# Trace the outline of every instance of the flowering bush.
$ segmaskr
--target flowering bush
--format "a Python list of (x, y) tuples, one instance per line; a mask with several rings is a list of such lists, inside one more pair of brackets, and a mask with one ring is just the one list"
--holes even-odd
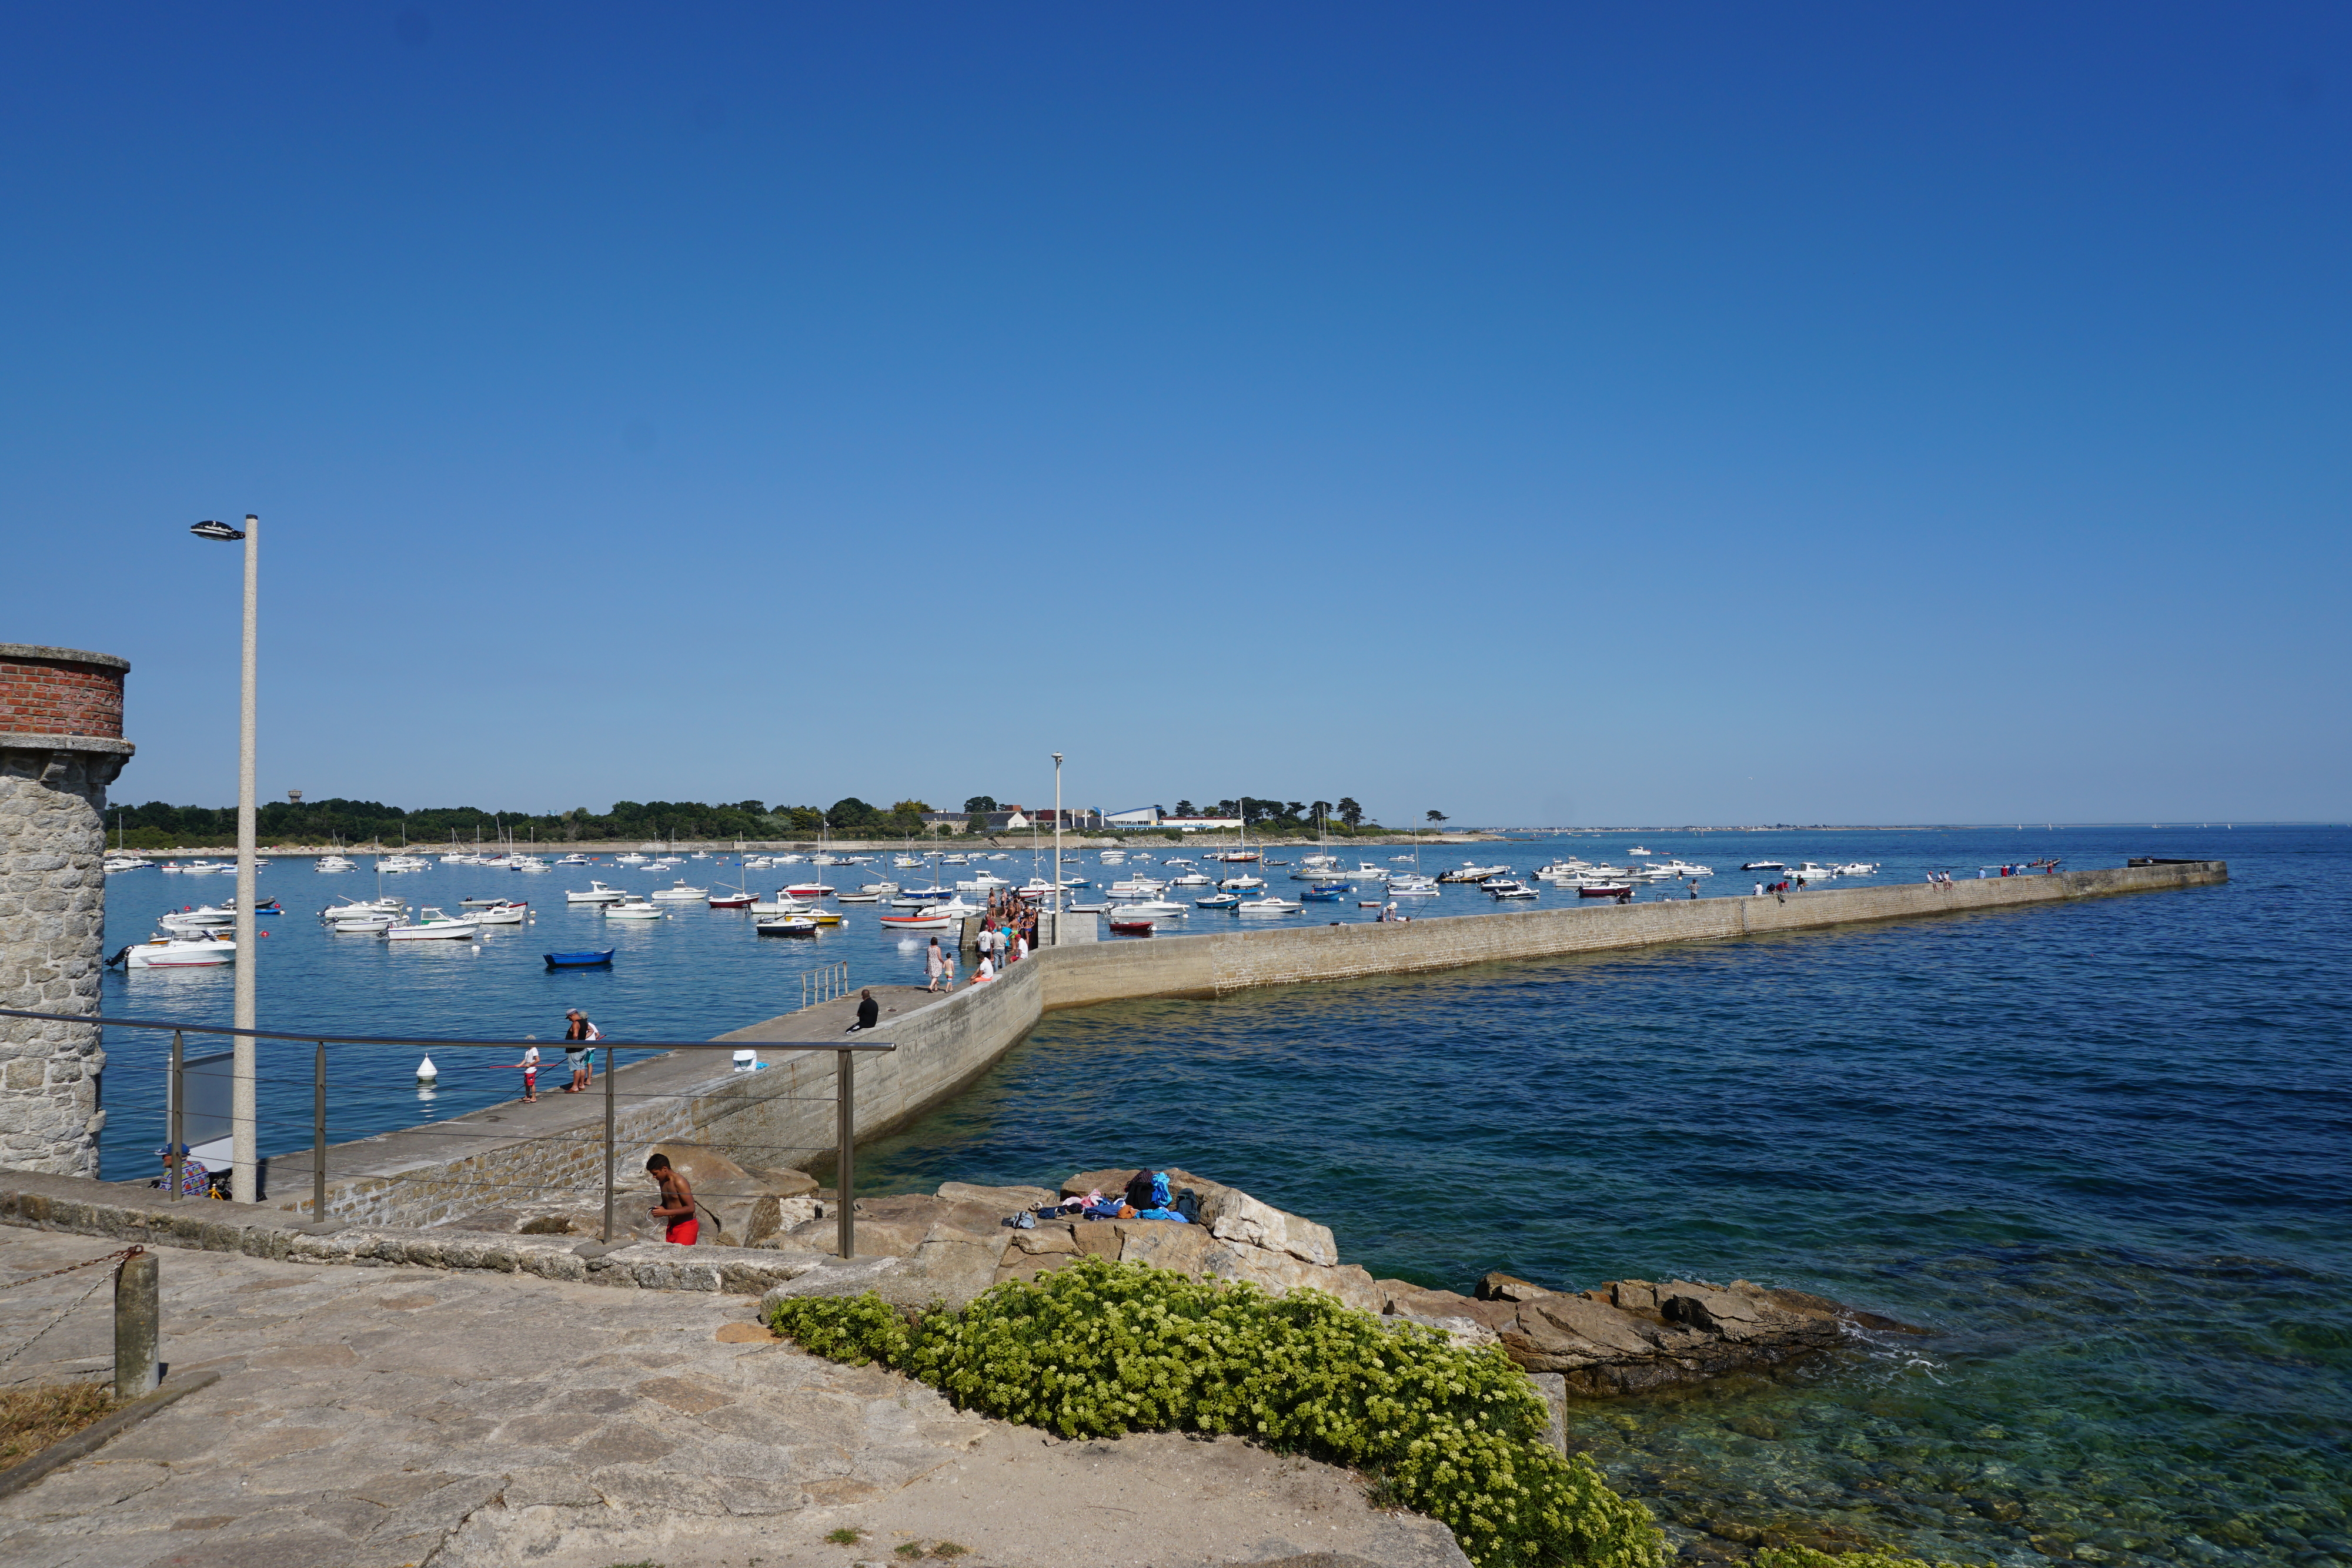
[(1437, 1331), (1372, 1317), (1311, 1289), (1273, 1297), (1247, 1283), (1210, 1282), (1139, 1264), (1085, 1258), (1034, 1281), (1002, 1283), (959, 1312), (933, 1311), (909, 1323), (877, 1298), (800, 1298), (777, 1303), (770, 1323), (815, 1354), (860, 1364), (876, 1359), (939, 1388), (959, 1406), (1080, 1438), (1171, 1429), (1236, 1434), (1359, 1468), (1381, 1479), (1391, 1498), (1446, 1522), (1479, 1568), (1664, 1568), (1666, 1550), (1647, 1509), (1612, 1491), (1587, 1458), (1568, 1458), (1540, 1441), (1547, 1411), (1527, 1379), (1499, 1350), (1463, 1351)]

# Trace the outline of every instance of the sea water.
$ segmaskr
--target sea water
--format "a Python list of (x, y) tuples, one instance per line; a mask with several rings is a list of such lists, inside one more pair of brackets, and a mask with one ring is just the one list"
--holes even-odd
[[(964, 1097), (862, 1154), (862, 1188), (910, 1191), (944, 1179), (1052, 1184), (1077, 1168), (1180, 1164), (1333, 1226), (1343, 1256), (1373, 1270), (1462, 1291), (1494, 1268), (1560, 1287), (1619, 1278), (1748, 1280), (1820, 1291), (1934, 1332), (1856, 1337), (1846, 1351), (1670, 1395), (1579, 1405), (1572, 1436), (1695, 1556), (1764, 1541), (1885, 1544), (1969, 1561), (2346, 1564), (2352, 1422), (2352, 1090), (2340, 978), (2352, 946), (2352, 832), (2213, 826), (2180, 829), (1643, 835), (1645, 847), (1716, 866), (1707, 893), (1748, 892), (1747, 859), (1882, 861), (1878, 883), (2059, 854), (2081, 867), (2150, 854), (2228, 858), (2228, 886), (1549, 961), (1055, 1013)], [(870, 906), (822, 943), (760, 941), (740, 918), (698, 908), (637, 931), (561, 908), (472, 945), (338, 939), (289, 915), (263, 946), (264, 1022), (370, 1032), (554, 1036), (570, 1004), (635, 1039), (698, 1038), (794, 1006), (801, 970), (847, 956), (853, 983), (920, 981), (921, 953), (872, 926)], [(334, 1103), (338, 1140), (505, 1097), (513, 1075), (468, 1069), (420, 1105), (405, 1054), (352, 1050)], [(151, 1148), (152, 1048), (119, 1030), (110, 1041), (110, 1174)], [(226, 974), (144, 974), (109, 981), (110, 1014), (226, 1017)], [(308, 1143), (309, 1047), (264, 1055), (264, 1113), (279, 1146)], [(478, 883), (545, 902), (567, 881), (466, 867), (384, 881), (414, 902), (455, 902)], [(1525, 871), (1558, 853), (1621, 861), (1622, 835), (1463, 851)], [(278, 868), (262, 884), (293, 907), (293, 894), (373, 890), (373, 879)], [(541, 951), (621, 944), (611, 973), (549, 975)], [(1457, 890), (1441, 912), (1483, 913), (1485, 896)], [(184, 880), (133, 873), (150, 899)], [(1314, 904), (1294, 925), (1360, 915)], [(874, 872), (840, 866), (826, 880), (851, 888)], [(115, 940), (143, 936), (126, 902)], [(216, 877), (168, 889), (226, 893)]]

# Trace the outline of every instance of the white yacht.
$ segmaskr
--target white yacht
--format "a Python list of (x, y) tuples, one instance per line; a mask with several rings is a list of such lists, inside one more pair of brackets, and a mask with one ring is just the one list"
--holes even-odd
[(229, 926), (235, 924), (236, 916), (233, 910), (207, 905), (189, 910), (164, 913), (160, 918), (161, 925), (176, 931), (184, 931)]
[(530, 906), (525, 903), (501, 901), (488, 905), (469, 910), (467, 917), (479, 924), (522, 925), (530, 917)]
[(394, 922), (384, 929), (383, 934), (387, 940), (472, 939), (479, 936), (479, 926), (473, 920), (453, 918), (437, 907), (426, 906), (419, 910), (414, 921)]
[(1183, 917), (1187, 912), (1182, 904), (1162, 899), (1145, 899), (1129, 903), (1114, 904), (1108, 913), (1109, 919), (1119, 922), (1151, 921)]
[(667, 918), (667, 911), (661, 905), (642, 898), (629, 897), (621, 902), (605, 904), (603, 907), (604, 915), (611, 919), (653, 920)]
[(589, 891), (567, 891), (565, 896), (567, 904), (608, 904), (617, 903), (630, 896), (625, 890), (610, 887), (599, 880), (592, 880)]
[(1241, 892), (1263, 889), (1267, 885), (1263, 878), (1244, 873), (1222, 878), (1215, 884), (1222, 890)]
[(212, 967), (236, 962), (236, 945), (232, 937), (221, 934), (201, 935), (157, 936), (147, 942), (129, 946), (118, 956), (128, 968), (170, 968)]
[(562, 857), (554, 863), (564, 866), (585, 865), (593, 863), (591, 857), (583, 853), (574, 852)]
[(1304, 906), (1300, 902), (1285, 900), (1277, 896), (1270, 895), (1253, 900), (1244, 900), (1234, 907), (1236, 915), (1285, 915), (1301, 912)]
[(708, 888), (688, 886), (682, 878), (670, 888), (655, 890), (649, 896), (651, 901), (658, 903), (689, 903), (700, 901), (708, 895)]
[(331, 854), (319, 858), (314, 863), (314, 871), (323, 873), (335, 873), (354, 872), (357, 868), (355, 862), (339, 854)]

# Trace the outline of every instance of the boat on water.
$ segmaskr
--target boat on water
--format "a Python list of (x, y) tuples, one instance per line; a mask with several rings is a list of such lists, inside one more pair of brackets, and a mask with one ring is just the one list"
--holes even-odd
[(760, 918), (754, 922), (756, 933), (760, 936), (811, 937), (817, 934), (819, 927), (816, 921), (805, 915), (778, 915)]
[(357, 868), (355, 862), (341, 855), (331, 854), (318, 859), (314, 863), (314, 871), (323, 873), (339, 873), (354, 872)]
[(835, 894), (835, 888), (819, 880), (790, 885), (785, 891), (796, 898), (808, 899), (830, 897)]
[(1303, 902), (1338, 902), (1352, 892), (1351, 888), (1343, 886), (1335, 888), (1314, 887), (1300, 893), (1299, 899)]
[(631, 896), (625, 890), (611, 887), (600, 881), (593, 880), (587, 891), (567, 891), (565, 896), (567, 904), (608, 904), (620, 902)]
[(646, 900), (632, 897), (622, 902), (604, 904), (602, 912), (609, 919), (656, 920), (667, 918), (667, 912), (663, 906)]
[(432, 863), (420, 857), (404, 854), (393, 854), (379, 858), (374, 868), (378, 873), (422, 873), (430, 869)]
[(1532, 900), (1538, 896), (1537, 891), (1515, 880), (1506, 879), (1492, 879), (1482, 884), (1482, 889), (1497, 901), (1515, 900)]
[(725, 891), (709, 894), (706, 898), (707, 906), (715, 909), (744, 909), (751, 907), (756, 902), (756, 896), (740, 889), (733, 891)]
[(1838, 873), (1835, 869), (1809, 861), (1805, 861), (1789, 873), (1794, 879), (1806, 882), (1832, 881)]
[(1285, 900), (1274, 894), (1257, 899), (1242, 901), (1235, 908), (1234, 913), (1244, 915), (1269, 915), (1299, 913), (1304, 905), (1297, 901)]
[(1240, 895), (1234, 893), (1220, 893), (1193, 900), (1197, 908), (1215, 910), (1228, 910), (1237, 907), (1242, 902)]
[(1438, 897), (1442, 893), (1442, 889), (1435, 879), (1418, 875), (1401, 875), (1391, 878), (1386, 890), (1391, 897)]
[(1183, 904), (1169, 900), (1148, 900), (1113, 905), (1108, 914), (1114, 922), (1121, 920), (1154, 920), (1181, 918), (1186, 913)]
[(1168, 885), (1184, 887), (1210, 886), (1213, 884), (1213, 879), (1203, 873), (1194, 871), (1171, 879)]
[(548, 968), (569, 968), (604, 966), (612, 963), (616, 949), (549, 953), (542, 955)]
[(1217, 885), (1222, 891), (1253, 891), (1265, 888), (1267, 883), (1262, 878), (1245, 873), (1219, 879)]
[(528, 903), (517, 902), (501, 902), (470, 911), (468, 917), (479, 925), (522, 925), (531, 916)]
[(114, 960), (128, 969), (203, 967), (235, 963), (236, 946), (233, 938), (225, 935), (159, 935), (145, 942), (129, 946), (117, 954)]
[(1128, 936), (1149, 936), (1154, 934), (1154, 921), (1148, 919), (1119, 919), (1114, 918), (1108, 921), (1108, 927), (1114, 935)]
[(404, 900), (387, 895), (372, 901), (352, 901), (320, 911), (320, 919), (329, 921), (377, 916), (392, 917), (406, 907)]
[(479, 925), (472, 920), (451, 917), (438, 907), (426, 906), (420, 909), (414, 920), (394, 922), (382, 933), (387, 940), (399, 941), (445, 939), (470, 940), (479, 936)]
[(878, 917), (878, 924), (887, 928), (909, 931), (944, 929), (958, 924), (962, 916), (935, 913), (929, 906), (911, 913), (898, 915), (886, 915)]
[(230, 909), (208, 905), (177, 912), (166, 912), (159, 917), (160, 923), (168, 928), (181, 931), (234, 925), (236, 919), (235, 912)]
[(1501, 864), (1482, 866), (1466, 861), (1460, 868), (1441, 873), (1436, 880), (1442, 883), (1482, 883), (1491, 877), (1508, 874), (1510, 867)]
[(1788, 870), (1785, 862), (1775, 860), (1760, 860), (1753, 862), (1743, 862), (1740, 869), (1746, 872), (1761, 871), (1779, 872)]
[(1653, 852), (1645, 848), (1637, 845), (1630, 849), (1627, 852), (1631, 856), (1649, 857)]
[(1630, 895), (1634, 889), (1630, 882), (1614, 883), (1602, 882), (1580, 883), (1577, 888), (1580, 898), (1614, 898)]
[(1840, 877), (1873, 875), (1880, 870), (1880, 862), (1849, 862), (1835, 867), (1835, 873)]
[(683, 879), (678, 879), (672, 887), (656, 890), (648, 895), (653, 902), (677, 903), (689, 903), (703, 900), (709, 895), (709, 889), (688, 886)]
[(562, 866), (587, 865), (593, 863), (592, 858), (583, 853), (574, 852), (562, 857), (554, 863)]
[(642, 853), (634, 851), (614, 856), (614, 863), (634, 865), (646, 863), (648, 857)]

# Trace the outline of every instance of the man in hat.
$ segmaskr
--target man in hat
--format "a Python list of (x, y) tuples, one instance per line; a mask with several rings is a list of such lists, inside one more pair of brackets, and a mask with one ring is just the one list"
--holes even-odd
[(572, 1081), (564, 1092), (585, 1092), (593, 1082), (593, 1042), (601, 1040), (601, 1033), (581, 1010), (575, 1008), (568, 1011), (564, 1050), (568, 1066), (572, 1071)]
[[(181, 1159), (180, 1193), (184, 1196), (205, 1196), (210, 1192), (210, 1176), (203, 1163), (189, 1156), (185, 1144), (179, 1146)], [(172, 1184), (170, 1164), (173, 1149), (169, 1144), (154, 1151), (163, 1164), (163, 1173), (151, 1185), (168, 1191)]]

